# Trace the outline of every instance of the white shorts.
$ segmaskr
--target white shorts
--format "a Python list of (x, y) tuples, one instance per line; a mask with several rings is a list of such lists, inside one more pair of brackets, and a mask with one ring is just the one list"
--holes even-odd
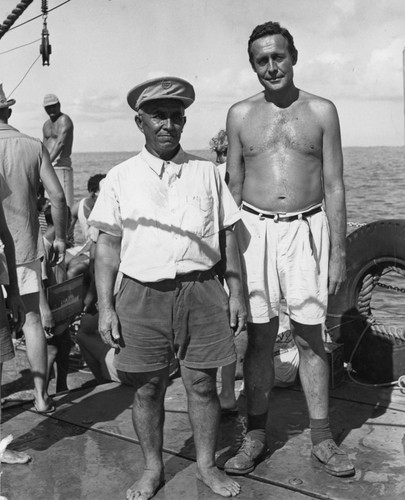
[(246, 301), (248, 305), (248, 322), (265, 323), (279, 314), (280, 300), (284, 297), (290, 318), (299, 323), (307, 325), (322, 324), (326, 317), (328, 293), (329, 227), (326, 215), (323, 210), (313, 215), (288, 222), (260, 217), (241, 209), (242, 219), (234, 226), (242, 259), (242, 270), (245, 288)]
[(40, 291), (41, 283), (41, 263), (40, 259), (31, 262), (26, 264), (16, 265), (18, 283), (19, 287), (20, 295), (26, 295), (32, 293), (37, 293)]

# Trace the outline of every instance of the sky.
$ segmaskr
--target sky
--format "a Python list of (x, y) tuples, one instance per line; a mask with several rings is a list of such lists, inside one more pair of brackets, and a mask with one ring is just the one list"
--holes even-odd
[[(23, 25), (19, 25), (41, 14), (41, 0), (35, 0), (0, 40), (0, 78), (7, 96), (16, 99), (10, 124), (30, 135), (42, 138), (42, 126), (47, 117), (42, 105), (45, 93), (55, 93), (60, 99), (62, 111), (70, 116), (75, 126), (74, 152), (138, 151), (145, 143), (134, 122), (134, 113), (126, 102), (126, 95), (132, 87), (150, 78), (169, 75), (184, 78), (192, 83), (196, 92), (196, 101), (186, 112), (187, 120), (182, 139), (184, 149), (206, 149), (212, 136), (225, 126), (227, 113), (231, 105), (261, 91), (261, 87), (248, 61), (247, 42), (252, 30), (258, 25), (268, 21), (278, 21), (292, 33), (299, 55), (294, 71), (294, 80), (297, 87), (334, 101), (339, 113), (343, 146), (404, 146), (404, 111), (403, 50), (405, 46), (405, 0), (69, 0), (48, 0), (48, 28), (52, 50), (49, 66), (42, 66), (41, 58), (37, 60), (43, 21), (41, 17)], [(0, 0), (0, 24), (12, 12), (19, 0)]]

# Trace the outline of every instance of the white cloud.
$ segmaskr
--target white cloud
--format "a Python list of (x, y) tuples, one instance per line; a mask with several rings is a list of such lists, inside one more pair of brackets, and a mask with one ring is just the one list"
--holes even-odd
[(354, 14), (356, 9), (356, 5), (355, 0), (335, 0), (333, 3), (334, 7), (337, 11), (341, 11), (345, 16), (350, 16)]

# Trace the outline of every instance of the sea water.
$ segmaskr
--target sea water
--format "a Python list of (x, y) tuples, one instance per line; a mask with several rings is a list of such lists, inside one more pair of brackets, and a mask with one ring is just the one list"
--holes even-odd
[[(343, 149), (344, 159), (344, 177), (346, 189), (347, 216), (350, 227), (383, 219), (405, 218), (405, 147), (352, 147)], [(74, 153), (72, 158), (74, 173), (74, 186), (75, 202), (87, 195), (87, 182), (90, 176), (100, 173), (107, 173), (112, 167), (136, 154), (135, 152), (119, 152), (99, 153)], [(208, 150), (194, 150), (189, 152), (213, 161), (216, 157)]]

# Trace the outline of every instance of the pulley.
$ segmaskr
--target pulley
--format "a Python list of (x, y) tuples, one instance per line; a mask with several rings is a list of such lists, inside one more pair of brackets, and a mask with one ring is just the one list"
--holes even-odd
[(42, 62), (43, 66), (48, 65), (49, 67), (50, 61), (50, 54), (52, 53), (51, 46), (49, 42), (49, 33), (47, 27), (47, 19), (48, 9), (47, 0), (42, 0), (42, 4), (41, 8), (43, 16), (43, 23), (42, 38), (40, 48), (40, 53), (42, 56)]

